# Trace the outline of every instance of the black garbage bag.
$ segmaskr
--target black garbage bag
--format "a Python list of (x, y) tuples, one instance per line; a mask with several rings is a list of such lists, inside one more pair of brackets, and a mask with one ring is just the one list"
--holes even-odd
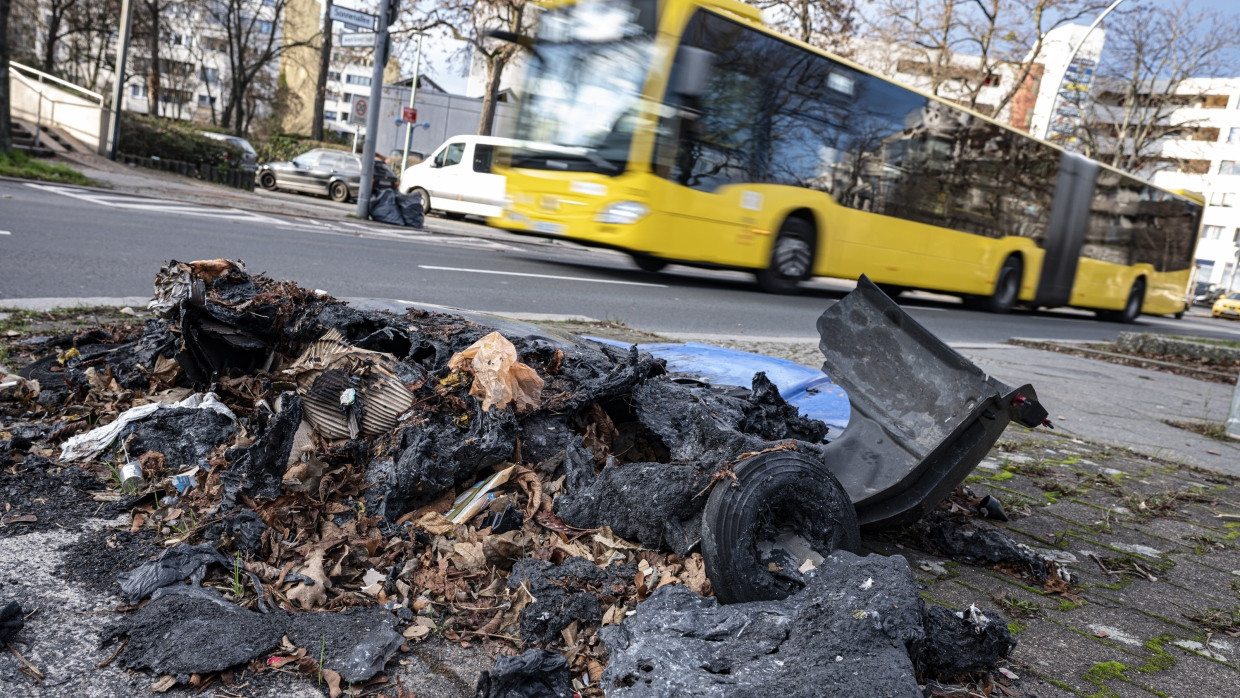
[(420, 229), (424, 226), (425, 214), (423, 207), (421, 196), (413, 195), (397, 195), (397, 203), (406, 226), (412, 227)]
[(6, 644), (24, 625), (24, 617), (22, 609), (18, 603), (14, 601), (10, 601), (0, 609), (0, 648), (4, 648)]
[(382, 188), (370, 198), (369, 212), (371, 220), (397, 225), (405, 225), (401, 210), (397, 204), (397, 195), (394, 189)]

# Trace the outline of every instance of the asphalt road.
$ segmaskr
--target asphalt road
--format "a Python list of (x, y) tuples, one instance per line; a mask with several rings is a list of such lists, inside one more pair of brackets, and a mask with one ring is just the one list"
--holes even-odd
[[(225, 257), (245, 260), (248, 270), (297, 281), (340, 297), (392, 298), (502, 313), (566, 315), (621, 321), (633, 327), (682, 336), (813, 338), (815, 317), (850, 289), (848, 282), (819, 280), (800, 296), (784, 297), (760, 293), (746, 274), (675, 267), (660, 275), (641, 272), (623, 254), (515, 237), (477, 225), (431, 218), (428, 233), (329, 216), (322, 219), (300, 218), (133, 197), (105, 191), (0, 180), (0, 307), (7, 298), (138, 296), (150, 294), (153, 276), (163, 260)], [(928, 294), (915, 294), (901, 301), (910, 314), (951, 343), (998, 342), (1014, 337), (1104, 340), (1125, 329), (1240, 339), (1240, 325), (1193, 313), (1181, 320), (1143, 317), (1134, 327), (1098, 322), (1091, 313), (1069, 310), (999, 316), (964, 310), (956, 299)]]

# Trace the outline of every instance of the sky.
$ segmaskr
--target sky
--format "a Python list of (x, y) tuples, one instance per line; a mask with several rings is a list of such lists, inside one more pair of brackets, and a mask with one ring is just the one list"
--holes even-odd
[[(463, 44), (449, 39), (428, 39), (423, 48), (423, 64), (421, 72), (427, 75), (451, 94), (465, 94), (468, 79), (468, 59), (454, 55)], [(1216, 10), (1234, 15), (1240, 12), (1240, 0), (1190, 0), (1190, 7)], [(1229, 67), (1223, 73), (1228, 76), (1240, 76), (1240, 42), (1237, 49), (1229, 53), (1224, 59)], [(1118, 8), (1123, 9), (1125, 5), (1143, 1), (1148, 4), (1168, 4), (1179, 0), (1128, 0)], [(407, 74), (413, 72), (412, 60), (413, 51), (410, 45), (405, 62)], [(1106, 29), (1105, 19), (1101, 28)], [(1236, 34), (1240, 38), (1240, 26)], [(858, 0), (862, 5), (866, 0)], [(1086, 25), (1092, 20), (1085, 20)]]

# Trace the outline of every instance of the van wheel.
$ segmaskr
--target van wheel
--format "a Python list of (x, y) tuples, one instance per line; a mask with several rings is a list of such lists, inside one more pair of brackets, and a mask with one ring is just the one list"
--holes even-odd
[(800, 282), (811, 277), (815, 253), (815, 232), (811, 223), (799, 217), (790, 217), (782, 224), (772, 250), (768, 267), (755, 273), (758, 285), (765, 292), (779, 294), (789, 294), (796, 293)]
[(458, 221), (464, 219), (466, 214), (458, 212), (446, 212), (442, 215), (451, 220)]
[(1145, 283), (1143, 279), (1138, 279), (1133, 284), (1123, 310), (1118, 311), (1102, 310), (1096, 311), (1098, 318), (1107, 321), (1129, 324), (1133, 322), (1139, 317), (1144, 298), (1145, 288)]
[(424, 215), (428, 215), (431, 211), (429, 197), (429, 195), (425, 189), (415, 187), (409, 191), (409, 194), (420, 198)]
[(346, 202), (349, 197), (349, 193), (347, 185), (344, 182), (336, 181), (329, 186), (329, 194), (332, 201), (339, 202)]
[(1010, 312), (1018, 300), (1023, 273), (1023, 265), (1020, 257), (1013, 255), (1007, 258), (999, 272), (993, 293), (983, 299), (981, 305), (983, 309), (989, 312), (1001, 314)]

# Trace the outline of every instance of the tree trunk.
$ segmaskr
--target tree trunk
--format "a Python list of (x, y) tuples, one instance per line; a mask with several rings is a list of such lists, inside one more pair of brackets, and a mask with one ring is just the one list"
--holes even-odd
[(487, 86), (483, 99), (478, 130), (478, 135), (491, 135), (493, 127), (498, 93), (503, 71), (506, 64), (506, 58), (502, 56), (492, 56), (487, 63)]
[(47, 37), (44, 48), (43, 72), (52, 73), (55, 65), (55, 52), (58, 33), (62, 18), (54, 5), (49, 16), (49, 24), (47, 30)]
[(11, 141), (9, 60), (8, 27), (8, 19), (11, 5), (10, 0), (0, 0), (0, 154), (9, 152), (12, 147)]
[(323, 35), (314, 101), (311, 130), (311, 138), (317, 141), (323, 141), (323, 126), (327, 81), (327, 76), (330, 66), (330, 56), (332, 48), (332, 35), (333, 25), (330, 15), (332, 4), (329, 0), (326, 7), (323, 29)]
[(160, 106), (161, 84), (160, 59), (160, 30), (159, 1), (144, 3), (150, 16), (150, 30), (148, 34), (148, 51), (150, 58), (150, 71), (148, 75), (148, 114), (155, 116), (159, 115)]

